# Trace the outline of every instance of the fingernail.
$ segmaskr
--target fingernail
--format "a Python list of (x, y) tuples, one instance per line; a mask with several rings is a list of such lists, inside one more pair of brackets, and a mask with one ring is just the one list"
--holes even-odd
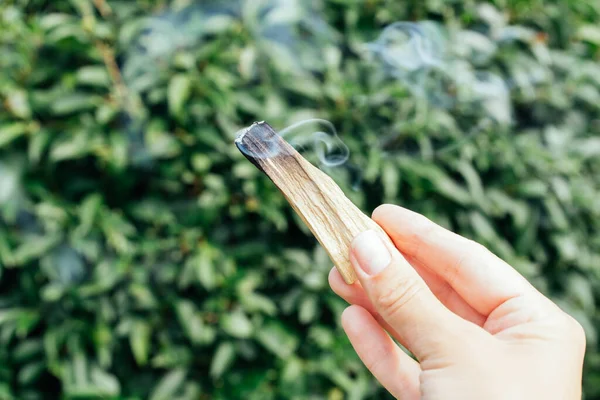
[(354, 265), (355, 268), (359, 268), (369, 275), (375, 275), (379, 273), (389, 265), (391, 261), (391, 256), (388, 250), (376, 232), (372, 230), (368, 230), (358, 235), (352, 242), (352, 254), (351, 261)]

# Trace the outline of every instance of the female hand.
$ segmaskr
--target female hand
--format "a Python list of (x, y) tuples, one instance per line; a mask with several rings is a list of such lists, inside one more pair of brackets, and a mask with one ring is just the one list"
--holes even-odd
[[(334, 268), (330, 275), (330, 285), (336, 293), (351, 303), (342, 316), (343, 327), (360, 358), (377, 379), (396, 397), (403, 399), (580, 399), (585, 337), (580, 325), (539, 292), (511, 267), (482, 246), (442, 228), (420, 215), (397, 206), (385, 205), (375, 210), (372, 218), (388, 233), (396, 248), (385, 243), (375, 231), (366, 231), (355, 237), (351, 252), (351, 260), (360, 281), (347, 286)], [(386, 331), (418, 359), (414, 361), (387, 335)]]

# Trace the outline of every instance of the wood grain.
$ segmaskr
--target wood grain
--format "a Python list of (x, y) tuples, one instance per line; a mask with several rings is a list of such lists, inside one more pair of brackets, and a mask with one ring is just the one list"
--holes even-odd
[(236, 140), (236, 145), (245, 156), (272, 180), (325, 249), (346, 283), (351, 284), (356, 281), (356, 275), (349, 259), (351, 242), (359, 233), (371, 229), (383, 233), (383, 237), (388, 237), (377, 224), (358, 209), (344, 194), (338, 185), (326, 174), (314, 166), (303, 157), (265, 122), (258, 122), (242, 132)]

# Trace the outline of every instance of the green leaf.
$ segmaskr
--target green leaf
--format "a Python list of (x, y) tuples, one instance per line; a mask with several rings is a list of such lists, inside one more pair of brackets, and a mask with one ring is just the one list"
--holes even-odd
[(257, 53), (255, 47), (247, 47), (240, 53), (239, 66), (239, 70), (242, 76), (247, 80), (251, 78), (256, 74), (256, 70)]
[(398, 167), (394, 164), (390, 163), (383, 164), (382, 177), (381, 176), (384, 192), (384, 198), (388, 201), (393, 201), (397, 196), (398, 191), (400, 186), (400, 175)]
[(578, 305), (584, 310), (589, 313), (594, 312), (595, 308), (594, 292), (590, 281), (580, 274), (574, 274), (569, 275), (567, 286), (567, 293), (575, 302)]
[(277, 313), (277, 307), (275, 302), (267, 296), (252, 292), (250, 293), (244, 294), (241, 301), (243, 305), (245, 310), (250, 311), (259, 311), (267, 315), (271, 316), (275, 316)]
[(209, 172), (208, 171), (212, 163), (211, 157), (205, 154), (194, 154), (191, 160), (192, 166), (196, 172), (201, 173)]
[(81, 158), (88, 154), (90, 150), (89, 136), (83, 132), (79, 132), (70, 137), (63, 138), (52, 144), (50, 152), (50, 160), (56, 162)]
[(230, 342), (226, 342), (219, 345), (212, 359), (210, 370), (210, 375), (214, 378), (220, 378), (227, 370), (233, 362), (235, 358), (235, 350), (233, 344)]
[(51, 135), (48, 131), (42, 130), (33, 134), (29, 142), (28, 155), (30, 163), (35, 166), (40, 162), (42, 158), (50, 143)]
[(222, 14), (220, 15), (216, 15), (207, 19), (204, 23), (203, 30), (205, 33), (216, 34), (222, 33), (232, 27), (236, 21), (233, 17), (229, 15)]
[(51, 109), (52, 113), (58, 116), (62, 116), (77, 112), (87, 111), (96, 108), (101, 103), (101, 99), (97, 96), (84, 93), (71, 93), (59, 97), (56, 101), (51, 104)]
[(224, 331), (230, 335), (237, 338), (247, 338), (251, 336), (253, 331), (253, 327), (251, 322), (248, 318), (245, 313), (240, 310), (235, 310), (237, 311), (230, 312), (224, 315), (221, 321), (221, 326)]
[(26, 386), (33, 385), (44, 371), (45, 371), (46, 367), (45, 363), (42, 361), (27, 364), (19, 371), (18, 376), (18, 380), (19, 384)]
[(266, 349), (282, 359), (285, 359), (294, 353), (298, 346), (298, 338), (289, 331), (281, 322), (272, 321), (267, 323), (257, 332), (256, 337), (260, 344), (266, 348)]
[(467, 205), (472, 202), (471, 195), (460, 185), (437, 166), (433, 164), (428, 164), (405, 158), (399, 158), (399, 165), (405, 172), (408, 180), (411, 175), (424, 179), (428, 184), (432, 185), (439, 194), (454, 201), (459, 204), (463, 205)]
[(480, 177), (475, 168), (469, 163), (465, 162), (461, 162), (458, 166), (458, 170), (464, 178), (467, 183), (469, 191), (473, 199), (484, 209), (487, 205), (487, 201), (485, 195), (484, 188)]
[(95, 193), (90, 195), (84, 199), (79, 207), (78, 212), (80, 223), (77, 227), (75, 231), (78, 236), (83, 237), (87, 235), (91, 230), (100, 211), (102, 203), (102, 199), (99, 194)]
[(307, 296), (301, 301), (299, 309), (299, 321), (304, 324), (312, 322), (315, 318), (317, 314), (318, 303), (316, 296)]
[(589, 24), (587, 25), (580, 26), (577, 32), (577, 36), (582, 40), (589, 42), (596, 45), (600, 46), (600, 28), (596, 25)]
[(96, 66), (86, 66), (81, 68), (77, 70), (76, 76), (78, 83), (85, 85), (101, 87), (109, 87), (111, 82), (106, 67), (98, 65)]
[(101, 226), (107, 240), (111, 247), (121, 254), (130, 254), (133, 250), (133, 246), (129, 238), (136, 233), (135, 227), (120, 215), (113, 212), (103, 212), (100, 221)]
[(539, 180), (531, 180), (525, 181), (520, 183), (518, 187), (519, 192), (522, 196), (527, 197), (536, 197), (540, 198), (545, 196), (548, 192), (548, 186), (546, 183)]
[(211, 343), (214, 339), (215, 333), (213, 328), (206, 325), (203, 320), (202, 314), (198, 311), (196, 307), (191, 301), (182, 300), (177, 303), (176, 308), (177, 316), (180, 324), (183, 328), (187, 337), (188, 337), (193, 344), (206, 344)]
[(492, 224), (490, 222), (485, 216), (478, 212), (472, 212), (470, 215), (471, 225), (472, 223), (473, 228), (479, 237), (483, 239), (489, 243), (493, 242), (497, 237), (497, 236)]
[(38, 356), (43, 352), (43, 343), (39, 340), (28, 340), (21, 343), (15, 348), (13, 352), (13, 356), (16, 361), (22, 362), (29, 361)]
[(10, 326), (11, 329), (4, 330), (10, 334), (7, 336), (11, 336), (13, 331), (20, 337), (26, 336), (40, 321), (40, 313), (36, 310), (21, 308), (9, 308), (11, 309), (0, 310), (0, 325)]
[(600, 157), (600, 138), (596, 137), (584, 139), (574, 144), (574, 150), (583, 156), (589, 158), (596, 157)]
[(104, 396), (118, 396), (121, 390), (119, 381), (115, 376), (97, 367), (92, 367), (91, 372), (91, 381), (99, 390)]
[(19, 89), (15, 89), (10, 91), (6, 99), (6, 105), (9, 111), (15, 116), (22, 119), (30, 119), (32, 115), (31, 109), (28, 100), (26, 91)]
[(187, 373), (184, 369), (175, 369), (164, 376), (158, 383), (154, 388), (150, 395), (149, 400), (169, 400), (174, 399), (180, 390), (185, 380)]
[(183, 108), (191, 93), (191, 81), (188, 75), (182, 74), (177, 74), (172, 77), (169, 83), (168, 90), (168, 101), (169, 111), (171, 115), (179, 117), (182, 114)]
[(150, 347), (151, 331), (150, 325), (146, 322), (142, 320), (137, 320), (132, 324), (129, 336), (131, 349), (136, 361), (138, 365), (142, 366), (146, 364), (149, 356)]
[(45, 30), (49, 30), (73, 20), (73, 16), (65, 13), (50, 12), (39, 17), (39, 24), (41, 28)]
[(213, 261), (209, 246), (203, 245), (199, 250), (198, 255), (190, 260), (193, 264), (196, 275), (197, 280), (202, 284), (202, 286), (208, 290), (212, 290), (216, 285), (216, 267)]
[(46, 254), (61, 241), (61, 237), (57, 236), (50, 235), (46, 236), (32, 236), (14, 251), (12, 255), (15, 265), (22, 266)]
[(27, 134), (28, 128), (27, 124), (21, 122), (17, 122), (6, 125), (0, 126), (0, 149), (6, 146), (18, 138)]
[(180, 145), (174, 137), (172, 133), (162, 131), (149, 128), (146, 134), (146, 142), (149, 151), (152, 156), (163, 159), (175, 157), (180, 153), (181, 149)]
[(288, 384), (292, 384), (300, 379), (302, 379), (303, 367), (301, 360), (296, 357), (290, 357), (286, 362), (282, 372), (282, 380)]

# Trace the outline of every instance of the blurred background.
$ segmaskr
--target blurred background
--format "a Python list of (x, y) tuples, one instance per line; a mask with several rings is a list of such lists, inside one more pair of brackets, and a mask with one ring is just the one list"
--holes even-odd
[(348, 147), (349, 159), (334, 167), (321, 157), (328, 148), (321, 133), (305, 153), (332, 175), (352, 200), (368, 213), (383, 201), (400, 204), (485, 245), (516, 268), (585, 327), (588, 343), (584, 385), (586, 399), (600, 398), (600, 356), (598, 349), (600, 275), (600, 3), (595, 0), (403, 0), (242, 0), (220, 1), (4, 0), (0, 2), (0, 399), (356, 399), (389, 398), (359, 361), (338, 323), (346, 303), (331, 292), (326, 281), (332, 263), (269, 180), (253, 167), (232, 144), (237, 131), (257, 120), (266, 120), (278, 130), (313, 117), (330, 121), (323, 133)]

